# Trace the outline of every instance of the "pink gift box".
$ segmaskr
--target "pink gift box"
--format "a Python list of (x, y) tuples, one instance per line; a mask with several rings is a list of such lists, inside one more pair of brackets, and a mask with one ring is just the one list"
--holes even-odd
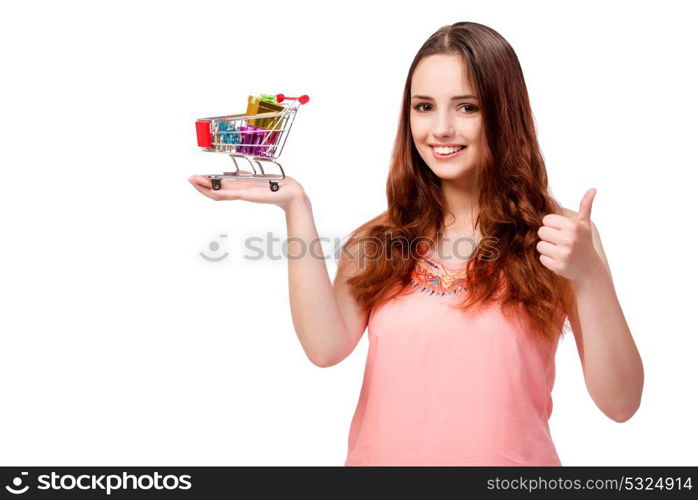
[(265, 156), (271, 154), (271, 146), (274, 145), (280, 131), (269, 132), (269, 130), (248, 125), (240, 127), (241, 144), (237, 149), (238, 153), (259, 156)]

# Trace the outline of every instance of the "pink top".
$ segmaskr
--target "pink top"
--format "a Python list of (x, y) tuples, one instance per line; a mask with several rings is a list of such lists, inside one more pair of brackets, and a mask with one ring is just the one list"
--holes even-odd
[(409, 295), (398, 297), (372, 310), (368, 322), (369, 348), (359, 400), (351, 424), (345, 465), (414, 465), (555, 466), (561, 465), (549, 431), (548, 420), (552, 411), (551, 392), (555, 376), (555, 354), (559, 338), (551, 345), (528, 337), (520, 323), (513, 324), (504, 317), (498, 305), (491, 305), (465, 313), (449, 306), (462, 300), (462, 293), (468, 293), (462, 276), (466, 266), (454, 267), (432, 257), (419, 260), (412, 276), (413, 289)]

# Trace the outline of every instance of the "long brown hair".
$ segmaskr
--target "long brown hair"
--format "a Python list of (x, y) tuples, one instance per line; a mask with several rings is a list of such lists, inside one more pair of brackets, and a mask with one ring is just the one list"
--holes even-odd
[[(479, 195), (476, 225), (484, 238), (471, 254), (467, 267), (471, 274), (473, 283), (459, 308), (469, 310), (477, 305), (501, 301), (504, 314), (521, 313), (534, 335), (549, 341), (556, 339), (561, 330), (569, 282), (541, 264), (536, 246), (542, 219), (548, 213), (562, 213), (562, 208), (548, 192), (548, 178), (536, 135), (534, 121), (522, 70), (514, 50), (498, 32), (479, 23), (460, 22), (438, 29), (421, 47), (410, 66), (404, 89), (401, 112), (387, 183), (387, 210), (356, 229), (340, 251), (359, 256), (362, 270), (346, 278), (353, 296), (364, 309), (370, 310), (408, 290), (412, 271), (423, 248), (442, 231), (447, 210), (441, 187), (441, 181), (425, 163), (415, 147), (410, 126), (411, 81), (417, 64), (425, 57), (436, 54), (460, 55), (481, 102), (483, 130), (480, 159), (474, 170), (474, 181)], [(488, 241), (496, 241), (496, 255), (482, 245), (485, 235)], [(337, 276), (345, 271), (348, 261), (340, 257)], [(368, 258), (367, 243), (373, 244), (372, 258)], [(391, 254), (397, 249), (403, 257), (395, 260)]]

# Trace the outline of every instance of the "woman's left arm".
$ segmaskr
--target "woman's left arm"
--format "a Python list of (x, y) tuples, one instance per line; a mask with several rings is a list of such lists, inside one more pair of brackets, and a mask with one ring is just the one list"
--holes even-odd
[(570, 280), (570, 294), (566, 299), (567, 314), (574, 334), (587, 388), (592, 399), (602, 412), (615, 421), (624, 423), (639, 409), (644, 383), (644, 372), (641, 358), (632, 336), (616, 294), (610, 270), (597, 228), (590, 219), (592, 202), (597, 190), (591, 189), (583, 197), (578, 214), (568, 209), (565, 215), (551, 214), (545, 216), (538, 233), (541, 238), (537, 247), (542, 265)]

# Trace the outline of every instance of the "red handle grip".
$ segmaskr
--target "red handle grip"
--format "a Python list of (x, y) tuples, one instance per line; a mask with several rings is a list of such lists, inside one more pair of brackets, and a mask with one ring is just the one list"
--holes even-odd
[(308, 95), (303, 95), (299, 97), (290, 97), (280, 93), (276, 95), (277, 102), (281, 103), (285, 100), (295, 99), (299, 101), (302, 105), (307, 103), (310, 99)]

